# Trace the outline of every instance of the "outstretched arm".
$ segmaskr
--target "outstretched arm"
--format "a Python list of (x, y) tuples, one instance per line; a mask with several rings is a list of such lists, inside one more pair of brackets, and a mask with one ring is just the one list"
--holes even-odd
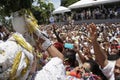
[(58, 33), (57, 33), (55, 28), (56, 26), (54, 23), (53, 27), (53, 31), (54, 33), (57, 38), (58, 42), (63, 43), (63, 41), (60, 37)]
[(35, 33), (39, 38), (39, 40), (42, 45), (43, 50), (47, 50), (49, 54), (53, 57), (59, 57), (62, 61), (63, 59), (64, 58), (62, 53), (57, 50), (52, 44), (50, 40), (48, 39), (47, 34), (43, 33), (38, 29), (36, 29)]
[(80, 51), (79, 46), (79, 44), (74, 44), (74, 49), (78, 55), (80, 60), (81, 60), (82, 64), (83, 63), (87, 60), (85, 58)]
[(47, 50), (49, 54), (53, 57), (58, 57), (63, 60), (64, 58), (63, 54), (59, 51), (52, 45), (47, 49)]
[(108, 63), (106, 52), (101, 48), (97, 40), (97, 32), (96, 25), (94, 24), (90, 24), (88, 28), (89, 28), (90, 36), (90, 40), (91, 38), (94, 49), (96, 58), (96, 62), (97, 61), (99, 65), (101, 65), (102, 68), (104, 68)]

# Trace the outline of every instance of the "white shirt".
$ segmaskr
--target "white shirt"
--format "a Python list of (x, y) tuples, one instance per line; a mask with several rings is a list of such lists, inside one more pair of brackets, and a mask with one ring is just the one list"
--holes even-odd
[(44, 66), (42, 70), (38, 71), (35, 77), (35, 80), (65, 80), (65, 68), (63, 64), (63, 61), (57, 57), (53, 58)]
[(110, 80), (115, 80), (114, 71), (114, 69), (116, 61), (108, 61), (108, 63), (102, 70), (102, 71), (106, 77)]

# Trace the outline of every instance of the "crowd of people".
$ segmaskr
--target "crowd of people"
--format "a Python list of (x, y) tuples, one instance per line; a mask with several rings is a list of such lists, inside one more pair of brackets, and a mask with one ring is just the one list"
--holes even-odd
[(79, 20), (79, 19), (83, 20), (88, 19), (86, 20), (91, 19), (107, 19), (118, 18), (120, 15), (119, 8), (114, 9), (116, 8), (107, 8), (99, 9), (101, 8), (96, 8), (92, 10), (90, 9), (84, 10), (79, 13), (76, 13), (74, 17), (75, 20)]
[[(53, 24), (49, 25), (41, 25), (38, 30), (35, 31), (35, 34), (37, 34), (36, 43), (38, 45), (33, 46), (34, 48), (34, 59), (31, 70), (28, 77), (27, 76), (27, 80), (120, 80), (120, 23), (106, 23), (98, 24), (90, 23), (92, 24), (82, 23), (84, 24), (72, 25), (57, 25)], [(7, 40), (9, 36), (13, 32), (9, 32), (5, 27), (1, 26), (0, 27), (1, 36), (0, 37), (1, 41), (7, 41)]]
[(120, 17), (120, 8), (118, 7), (107, 7), (109, 8), (101, 7), (102, 8), (98, 7), (99, 8), (91, 8), (79, 9), (81, 10), (77, 9), (76, 11), (72, 12), (71, 13), (71, 17), (69, 12), (68, 14), (66, 13), (63, 15), (55, 16), (54, 19), (55, 17), (55, 21), (59, 22), (57, 21), (63, 21), (63, 22), (70, 19), (69, 18), (69, 17), (73, 20), (77, 21), (82, 20), (98, 19), (119, 19)]

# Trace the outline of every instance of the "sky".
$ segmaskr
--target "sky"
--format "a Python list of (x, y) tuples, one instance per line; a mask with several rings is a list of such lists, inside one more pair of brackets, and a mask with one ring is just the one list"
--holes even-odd
[(59, 7), (61, 3), (61, 0), (50, 0), (53, 2), (55, 9)]
[[(53, 3), (55, 8), (55, 9), (59, 7), (61, 3), (61, 0), (46, 0)], [(34, 2), (33, 5), (37, 5), (37, 2)]]

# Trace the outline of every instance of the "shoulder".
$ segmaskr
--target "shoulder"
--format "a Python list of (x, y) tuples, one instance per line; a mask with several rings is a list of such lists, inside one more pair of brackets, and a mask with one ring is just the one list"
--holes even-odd
[(101, 70), (105, 71), (103, 70), (113, 69), (115, 65), (116, 61), (108, 61), (108, 64)]
[(63, 61), (59, 58), (57, 57), (53, 57), (55, 58), (51, 58), (51, 59), (45, 66), (45, 67), (52, 66), (56, 66), (63, 65)]
[(65, 69), (63, 63), (61, 59), (57, 57), (56, 57), (54, 58), (53, 58), (44, 66), (42, 70), (38, 71), (36, 76), (35, 79), (36, 80), (49, 80), (47, 79), (52, 80), (57, 80), (59, 78), (61, 80), (65, 80)]
[(113, 79), (114, 77), (114, 73), (113, 73), (116, 61), (108, 61), (108, 63), (102, 70), (103, 73), (108, 79), (112, 80), (110, 79), (115, 80)]

